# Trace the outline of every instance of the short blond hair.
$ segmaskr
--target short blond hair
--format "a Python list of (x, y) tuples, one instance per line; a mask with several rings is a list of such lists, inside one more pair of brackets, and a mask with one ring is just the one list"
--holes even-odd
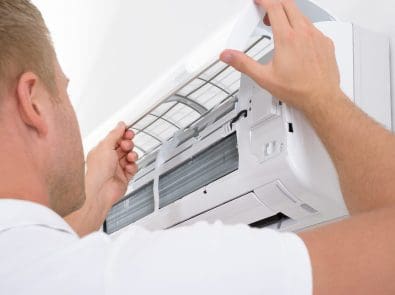
[(40, 12), (29, 0), (0, 0), (0, 91), (18, 79), (21, 74), (28, 71), (34, 72), (42, 81), (51, 93), (56, 92), (55, 72), (54, 63), (56, 57), (51, 38), (48, 29)]

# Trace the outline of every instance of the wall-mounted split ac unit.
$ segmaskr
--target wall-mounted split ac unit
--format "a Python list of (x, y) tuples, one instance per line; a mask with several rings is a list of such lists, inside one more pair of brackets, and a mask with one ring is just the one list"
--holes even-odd
[[(142, 114), (135, 114), (132, 103), (96, 130), (85, 143), (88, 147), (98, 140), (113, 123), (120, 119), (131, 122), (131, 128), (136, 133), (135, 142), (136, 150), (140, 154), (139, 171), (130, 185), (126, 196), (111, 209), (103, 229), (108, 233), (118, 233), (133, 224), (143, 226), (149, 229), (163, 229), (191, 224), (202, 220), (210, 222), (220, 220), (227, 224), (245, 223), (255, 227), (271, 226), (283, 230), (297, 230), (344, 217), (348, 214), (340, 189), (337, 174), (328, 154), (320, 140), (301, 112), (289, 107), (258, 86), (246, 76), (242, 75), (218, 60), (219, 52), (228, 47), (243, 47), (250, 56), (263, 63), (267, 63), (271, 58), (275, 49), (270, 28), (258, 24), (263, 17), (252, 3), (248, 3), (238, 19), (218, 30), (218, 34), (171, 70), (168, 75), (148, 89), (137, 101), (145, 100), (150, 102)], [(304, 13), (312, 19), (320, 30), (334, 41), (341, 78), (342, 89), (362, 109), (386, 127), (391, 128), (390, 65), (388, 39), (362, 29), (352, 24), (337, 21), (326, 11), (309, 1), (296, 1)]]

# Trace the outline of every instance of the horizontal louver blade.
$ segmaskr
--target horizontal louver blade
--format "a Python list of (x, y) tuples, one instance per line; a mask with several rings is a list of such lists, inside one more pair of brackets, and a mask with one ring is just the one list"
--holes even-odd
[(123, 199), (122, 201), (113, 206), (108, 215), (106, 221), (104, 229), (106, 233), (110, 234), (140, 219), (154, 212), (153, 182), (151, 182), (146, 185), (134, 191)]
[(237, 138), (236, 133), (234, 133), (224, 138), (175, 168), (164, 174), (159, 179), (160, 208), (164, 207), (224, 176), (238, 169), (239, 165), (239, 156), (237, 146)]

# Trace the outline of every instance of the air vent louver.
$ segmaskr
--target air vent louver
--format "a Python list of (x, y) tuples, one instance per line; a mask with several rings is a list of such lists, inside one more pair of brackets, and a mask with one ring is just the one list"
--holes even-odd
[(239, 156), (237, 146), (237, 138), (236, 133), (234, 133), (212, 145), (175, 168), (162, 175), (159, 179), (160, 208), (164, 207), (224, 176), (238, 169), (239, 165)]
[(109, 234), (110, 234), (150, 214), (154, 212), (153, 182), (151, 182), (146, 185), (134, 191), (117, 204), (113, 206), (108, 215), (104, 227), (104, 231)]

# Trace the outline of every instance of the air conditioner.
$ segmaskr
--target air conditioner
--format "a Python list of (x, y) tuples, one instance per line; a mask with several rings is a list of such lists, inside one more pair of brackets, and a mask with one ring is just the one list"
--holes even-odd
[[(136, 134), (135, 140), (136, 150), (140, 154), (139, 171), (129, 186), (127, 193), (111, 210), (104, 225), (104, 231), (110, 234), (118, 233), (132, 225), (139, 225), (153, 230), (188, 225), (198, 221), (213, 222), (219, 219), (226, 224), (244, 223), (256, 227), (270, 226), (282, 230), (295, 231), (348, 216), (348, 212), (344, 203), (336, 171), (328, 154), (320, 140), (302, 113), (286, 105), (258, 86), (250, 79), (217, 60), (220, 52), (226, 48), (244, 49), (250, 56), (263, 63), (270, 61), (275, 49), (271, 29), (261, 24), (262, 15), (255, 5), (246, 1), (246, 6), (238, 18), (220, 28), (216, 34), (187, 58), (182, 60), (162, 79), (101, 126), (85, 140), (85, 146), (89, 148), (118, 120), (128, 121)], [(341, 88), (359, 107), (386, 127), (391, 128), (391, 115), (389, 39), (350, 24), (338, 21), (326, 11), (310, 1), (299, 0), (298, 5), (323, 33), (333, 40), (341, 76)], [(134, 103), (145, 103), (144, 112), (137, 113), (133, 107)]]

